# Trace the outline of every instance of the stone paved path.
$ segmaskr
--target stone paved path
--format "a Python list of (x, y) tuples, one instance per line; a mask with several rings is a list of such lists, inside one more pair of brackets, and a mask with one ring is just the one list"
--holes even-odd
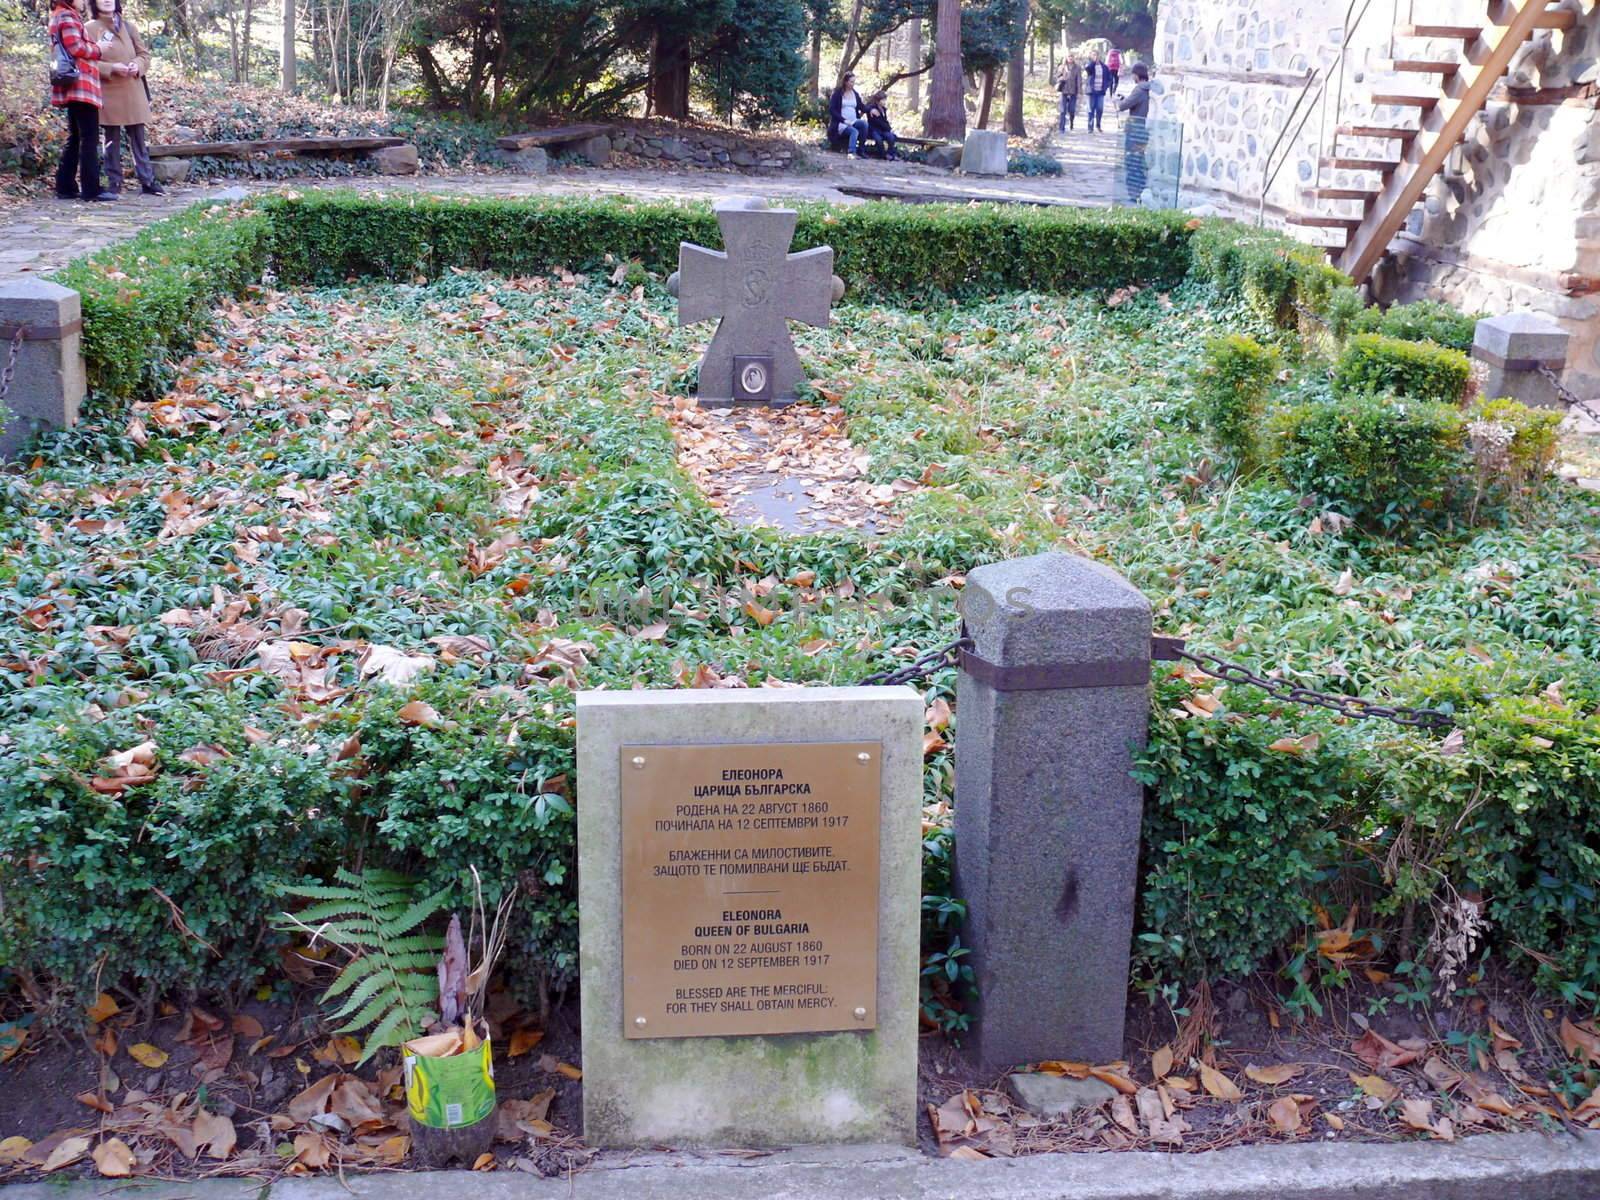
[(92, 205), (42, 200), (0, 216), (0, 278), (52, 272), (73, 259), (131, 235), (139, 229), (231, 186), (259, 193), (278, 189), (351, 188), (370, 193), (435, 193), (509, 197), (564, 194), (625, 195), (640, 199), (713, 199), (720, 196), (757, 194), (775, 199), (856, 203), (868, 198), (960, 202), (990, 200), (1037, 204), (1104, 207), (1113, 201), (1121, 136), (1114, 130), (1092, 136), (1079, 131), (1056, 142), (1065, 170), (1061, 177), (978, 178), (902, 162), (893, 163), (815, 152), (812, 158), (820, 170), (764, 176), (707, 170), (558, 169), (543, 177), (506, 174), (282, 180), (263, 183), (229, 181), (172, 188), (165, 197), (125, 194), (116, 204)]

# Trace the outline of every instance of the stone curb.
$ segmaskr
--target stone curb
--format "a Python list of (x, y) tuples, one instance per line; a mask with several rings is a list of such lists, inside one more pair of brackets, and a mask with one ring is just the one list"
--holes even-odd
[(808, 1148), (754, 1158), (710, 1153), (608, 1154), (569, 1180), (509, 1172), (394, 1173), (284, 1180), (270, 1187), (248, 1180), (129, 1184), (106, 1181), (48, 1181), (0, 1188), (0, 1200), (94, 1200), (112, 1193), (120, 1200), (389, 1200), (566, 1200), (886, 1200), (1258, 1200), (1595, 1200), (1600, 1197), (1600, 1132), (1574, 1136), (1529, 1134), (1482, 1135), (1458, 1143), (1318, 1144), (1243, 1147), (1199, 1154), (1125, 1153), (1043, 1155), (975, 1163), (930, 1158), (899, 1146)]

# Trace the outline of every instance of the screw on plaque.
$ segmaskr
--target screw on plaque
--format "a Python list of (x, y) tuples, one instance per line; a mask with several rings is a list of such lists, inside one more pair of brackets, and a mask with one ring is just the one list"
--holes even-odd
[(864, 1020), (867, 1015), (867, 1008), (858, 1006), (854, 1010), (854, 1017), (858, 1020)]
[(634, 1019), (635, 1026), (643, 1029), (647, 1024), (647, 1019), (643, 1016), (639, 1016)]
[(857, 756), (858, 762), (865, 764), (871, 761), (871, 755), (867, 752), (859, 752)]
[(631, 764), (636, 769), (643, 769), (647, 763), (643, 756), (634, 756), (631, 760)]

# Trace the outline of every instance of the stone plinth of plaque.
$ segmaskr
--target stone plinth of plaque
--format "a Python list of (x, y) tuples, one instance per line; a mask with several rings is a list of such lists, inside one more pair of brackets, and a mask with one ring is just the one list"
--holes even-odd
[(695, 1145), (764, 1146), (827, 1142), (915, 1142), (917, 1061), (923, 705), (917, 693), (905, 686), (742, 691), (588, 692), (578, 695), (578, 828), (585, 1139), (593, 1146)]

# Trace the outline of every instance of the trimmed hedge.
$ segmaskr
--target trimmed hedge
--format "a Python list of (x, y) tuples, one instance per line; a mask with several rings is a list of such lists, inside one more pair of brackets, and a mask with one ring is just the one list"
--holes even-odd
[(1340, 358), (1333, 375), (1333, 391), (1341, 397), (1388, 394), (1449, 403), (1460, 401), (1471, 378), (1470, 361), (1462, 351), (1425, 342), (1408, 341), (1380, 334), (1359, 334), (1351, 339)]
[[(283, 282), (330, 284), (361, 276), (435, 278), (454, 268), (520, 273), (596, 269), (631, 259), (658, 273), (676, 269), (679, 242), (721, 245), (714, 212), (702, 205), (641, 204), (618, 200), (483, 200), (423, 197), (375, 200), (348, 193), (323, 193), (311, 196), (267, 199), (262, 206), (273, 222), (273, 261)], [(875, 203), (838, 210), (815, 204), (801, 207), (792, 250), (832, 245), (836, 269), (853, 293), (907, 299), (1018, 289), (1056, 290), (1178, 284), (1189, 270), (1189, 230), (1180, 213), (1136, 210), (1045, 209)]]
[(1258, 464), (1267, 397), (1280, 367), (1280, 356), (1274, 348), (1266, 347), (1246, 335), (1235, 334), (1212, 339), (1207, 347), (1206, 366), (1195, 385), (1207, 427), (1232, 454), (1241, 470), (1247, 470)]
[(54, 276), (56, 282), (80, 292), (84, 328), (82, 344), (90, 387), (97, 395), (124, 398), (155, 389), (163, 363), (192, 347), (195, 338), (211, 325), (213, 304), (223, 295), (237, 295), (260, 280), (266, 261), (271, 222), (266, 214), (246, 208), (207, 204), (151, 226), (132, 238), (72, 263)]
[(1191, 275), (1211, 284), (1224, 297), (1243, 300), (1262, 320), (1289, 329), (1298, 325), (1301, 308), (1319, 316), (1327, 312), (1340, 288), (1348, 289), (1351, 279), (1326, 263), (1318, 250), (1275, 232), (1218, 219), (1191, 223)]

